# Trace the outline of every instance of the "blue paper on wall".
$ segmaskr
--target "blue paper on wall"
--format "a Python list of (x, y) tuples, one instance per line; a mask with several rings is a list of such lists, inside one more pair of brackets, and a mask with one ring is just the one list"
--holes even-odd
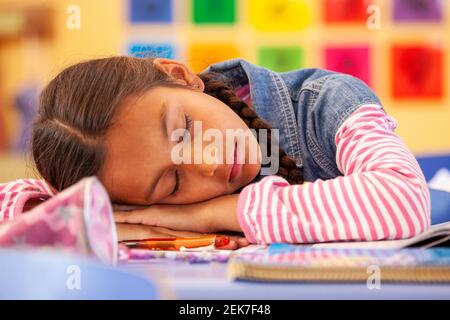
[(133, 56), (142, 58), (145, 57), (156, 57), (167, 58), (171, 59), (175, 58), (175, 49), (173, 45), (169, 44), (144, 43), (131, 43), (128, 49), (128, 53)]
[(172, 20), (172, 0), (130, 0), (130, 21), (133, 23), (170, 23)]

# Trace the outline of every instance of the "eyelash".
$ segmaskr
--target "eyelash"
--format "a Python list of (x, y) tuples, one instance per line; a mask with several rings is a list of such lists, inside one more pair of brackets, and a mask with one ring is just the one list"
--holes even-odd
[[(173, 190), (171, 194), (169, 195), (176, 195), (177, 191), (178, 192), (180, 184), (180, 179), (178, 170), (175, 170), (175, 185)], [(185, 115), (186, 131), (190, 131), (190, 130), (192, 127), (192, 118), (188, 115), (187, 114)]]
[(187, 132), (188, 130), (189, 132), (192, 127), (192, 122), (193, 122), (191, 117), (190, 116), (186, 114), (185, 116), (186, 128)]
[(175, 170), (175, 182), (176, 180), (174, 188), (171, 194), (170, 194), (171, 196), (176, 194), (177, 193), (179, 189), (179, 184), (180, 186), (179, 181), (180, 181), (179, 176), (178, 170)]
[(179, 138), (178, 143), (182, 142), (183, 141), (186, 134), (188, 134), (189, 133), (191, 128), (192, 128), (192, 122), (193, 122), (191, 117), (186, 114), (185, 115), (185, 135), (184, 135)]

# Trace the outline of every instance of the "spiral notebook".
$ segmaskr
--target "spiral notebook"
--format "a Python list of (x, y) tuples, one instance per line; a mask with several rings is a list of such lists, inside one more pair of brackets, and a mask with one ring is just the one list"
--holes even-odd
[(228, 265), (228, 278), (255, 281), (278, 281), (285, 282), (308, 281), (345, 282), (366, 282), (371, 275), (379, 276), (381, 282), (450, 282), (450, 248), (437, 248), (423, 249), (417, 248), (395, 249), (369, 249), (317, 248), (283, 244), (272, 244), (267, 251), (260, 251), (249, 254), (231, 258)]
[(333, 242), (312, 244), (312, 247), (317, 248), (361, 248), (370, 249), (368, 248), (377, 249), (397, 249), (409, 247), (415, 247), (424, 249), (438, 246), (441, 247), (450, 247), (450, 222), (443, 223), (432, 225), (428, 230), (413, 237), (405, 239), (395, 240), (364, 241), (342, 242)]

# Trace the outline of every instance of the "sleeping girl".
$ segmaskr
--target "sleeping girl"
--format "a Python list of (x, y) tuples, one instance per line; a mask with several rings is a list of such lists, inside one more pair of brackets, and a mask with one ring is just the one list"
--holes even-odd
[(117, 56), (78, 63), (63, 70), (42, 90), (38, 114), (33, 126), (32, 155), (37, 169), (44, 180), (59, 192), (85, 177), (95, 175), (103, 184), (116, 208), (114, 213), (120, 239), (144, 237), (150, 232), (185, 234), (231, 232), (242, 232), (245, 238), (234, 238), (233, 248), (251, 243), (266, 244), (275, 242), (304, 243), (339, 241), (367, 241), (408, 238), (427, 230), (430, 225), (430, 197), (424, 176), (414, 156), (395, 131), (397, 121), (388, 115), (376, 95), (361, 81), (351, 76), (320, 69), (302, 69), (279, 73), (252, 64), (242, 59), (232, 59), (213, 64), (198, 75), (181, 62), (163, 58), (138, 58)]

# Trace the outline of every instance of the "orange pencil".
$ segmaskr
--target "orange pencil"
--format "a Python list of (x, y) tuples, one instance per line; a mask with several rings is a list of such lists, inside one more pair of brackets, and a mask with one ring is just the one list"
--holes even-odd
[(177, 238), (173, 237), (167, 238), (150, 238), (138, 240), (126, 240), (120, 242), (131, 248), (135, 248), (157, 250), (180, 250), (181, 247), (190, 248), (195, 248), (207, 246), (214, 244), (216, 248), (217, 247), (222, 247), (228, 244), (230, 241), (229, 237), (225, 236), (217, 235), (210, 235), (206, 236), (187, 238)]

